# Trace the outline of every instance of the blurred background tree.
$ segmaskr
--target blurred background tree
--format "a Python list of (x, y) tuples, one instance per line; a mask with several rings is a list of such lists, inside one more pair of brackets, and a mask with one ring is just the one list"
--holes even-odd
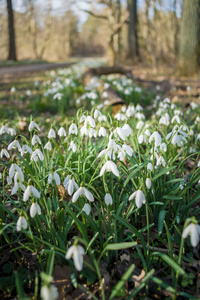
[[(16, 0), (12, 2), (15, 19), (14, 27), (16, 35), (16, 48), (19, 59), (41, 59), (51, 61), (66, 60), (70, 57), (96, 56), (106, 57), (109, 64), (124, 63), (128, 65), (142, 62), (156, 68), (164, 64), (171, 67), (178, 67), (182, 74), (188, 74), (197, 73), (199, 69), (199, 29), (200, 25), (199, 0), (92, 0), (46, 0), (42, 1), (36, 0)], [(7, 26), (10, 14), (7, 9), (6, 3), (12, 0), (0, 0), (0, 60), (7, 59), (9, 51), (9, 38), (11, 34)], [(189, 62), (188, 56), (192, 50), (194, 54)], [(185, 61), (188, 66), (184, 65)]]

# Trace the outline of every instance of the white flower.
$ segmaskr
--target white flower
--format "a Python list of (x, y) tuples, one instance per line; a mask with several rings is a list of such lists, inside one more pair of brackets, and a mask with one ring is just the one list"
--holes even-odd
[(20, 167), (16, 164), (12, 164), (9, 170), (9, 178), (12, 179), (17, 171), (19, 176), (21, 182), (25, 181), (24, 180), (24, 176), (22, 171)]
[(8, 150), (9, 150), (13, 149), (18, 148), (18, 151), (21, 151), (21, 147), (18, 141), (16, 140), (15, 140), (8, 145)]
[(58, 134), (60, 137), (65, 136), (66, 136), (66, 132), (64, 128), (62, 127), (61, 126), (58, 132)]
[(20, 216), (18, 220), (16, 225), (16, 229), (17, 231), (21, 231), (21, 229), (27, 229), (28, 225), (26, 220), (24, 216)]
[(89, 215), (91, 210), (91, 206), (90, 205), (86, 203), (83, 208), (83, 209), (87, 215)]
[(28, 130), (31, 131), (35, 128), (39, 131), (40, 131), (40, 129), (37, 123), (33, 121), (31, 121), (31, 123), (29, 125)]
[(108, 205), (106, 206), (111, 205), (113, 204), (113, 200), (110, 194), (108, 193), (107, 192), (104, 198), (105, 202), (105, 204)]
[(44, 157), (42, 153), (39, 149), (37, 149), (32, 153), (31, 158), (31, 162), (33, 159), (36, 163), (38, 161), (38, 157), (42, 162), (44, 159)]
[(107, 134), (106, 129), (104, 127), (100, 127), (98, 134), (99, 137), (103, 136), (104, 138)]
[(5, 157), (10, 158), (10, 155), (6, 149), (2, 149), (0, 153), (0, 158), (3, 158), (3, 156), (7, 156)]
[(96, 137), (97, 133), (95, 129), (94, 128), (90, 128), (89, 131), (89, 136), (90, 138), (95, 137)]
[(142, 129), (143, 125), (144, 127), (144, 122), (143, 121), (139, 121), (136, 126), (137, 131), (138, 130)]
[(84, 187), (79, 187), (79, 188), (74, 194), (72, 198), (72, 203), (75, 203), (78, 199), (80, 196), (84, 196), (91, 202), (95, 201), (94, 200), (94, 198), (90, 191), (89, 191)]
[(4, 125), (0, 128), (0, 135), (4, 134), (5, 133), (9, 134), (8, 128)]
[(84, 126), (88, 127), (87, 126), (88, 124), (92, 127), (94, 128), (96, 126), (95, 121), (91, 116), (87, 116), (84, 122)]
[(145, 196), (143, 192), (140, 190), (135, 191), (129, 198), (129, 202), (130, 201), (135, 198), (135, 203), (138, 208), (139, 208), (143, 205), (141, 204), (145, 204), (146, 202)]
[(37, 143), (41, 144), (41, 142), (40, 138), (36, 135), (35, 134), (32, 138), (32, 144), (33, 146)]
[(126, 136), (122, 128), (118, 127), (114, 130), (114, 132), (113, 133), (118, 135), (124, 142), (126, 137)]
[(94, 119), (99, 118), (97, 117), (102, 115), (102, 114), (99, 110), (95, 109), (94, 114)]
[(52, 150), (52, 145), (50, 141), (48, 141), (44, 147), (44, 149), (46, 149), (50, 151)]
[(149, 143), (151, 143), (154, 139), (155, 141), (155, 147), (158, 147), (161, 143), (162, 139), (160, 135), (157, 131), (154, 131), (152, 135), (151, 135), (149, 139)]
[(51, 284), (52, 285), (46, 286), (47, 285), (42, 286), (41, 291), (41, 296), (42, 300), (56, 300), (58, 297), (59, 296), (56, 286)]
[(82, 126), (80, 130), (81, 134), (81, 136), (85, 136), (83, 135), (88, 136), (88, 130), (86, 126), (84, 126), (86, 125)]
[(160, 149), (165, 152), (167, 151), (167, 147), (166, 143), (162, 143), (160, 146)]
[(79, 123), (82, 123), (86, 118), (87, 117), (83, 114), (80, 119)]
[(153, 171), (153, 167), (152, 163), (148, 163), (147, 166), (147, 170), (150, 170), (152, 172)]
[(37, 203), (33, 202), (30, 208), (30, 215), (33, 219), (34, 218), (36, 214), (41, 215), (41, 208), (40, 207)]
[(21, 156), (25, 155), (24, 154), (24, 153), (28, 153), (32, 154), (33, 153), (32, 149), (28, 146), (27, 145), (23, 145), (21, 149)]
[(69, 175), (65, 178), (64, 182), (64, 186), (66, 190), (67, 190), (69, 195), (71, 196), (73, 194), (74, 190), (74, 187), (77, 191), (79, 188), (79, 186), (78, 185), (72, 177), (71, 179)]
[(100, 176), (104, 176), (102, 175), (106, 172), (104, 171), (111, 172), (117, 177), (119, 177), (119, 172), (115, 163), (111, 161), (107, 161), (102, 168), (100, 172)]
[(75, 123), (72, 123), (69, 128), (69, 135), (73, 134), (77, 135), (78, 133), (78, 129)]
[(138, 143), (141, 144), (144, 142), (146, 143), (146, 136), (144, 135), (140, 135), (138, 138)]
[(48, 136), (49, 140), (51, 138), (56, 138), (56, 134), (55, 130), (51, 128), (49, 131)]
[(191, 244), (194, 248), (195, 247), (198, 245), (199, 241), (200, 230), (200, 226), (197, 224), (192, 223), (188, 225), (183, 231), (182, 236), (185, 239), (189, 234), (190, 236), (190, 238)]
[(129, 156), (132, 156), (133, 152), (133, 149), (129, 146), (125, 144), (124, 145), (123, 143), (122, 148)]
[(53, 177), (56, 183), (56, 185), (60, 185), (60, 177), (57, 172), (54, 172), (52, 177), (52, 174), (51, 173), (48, 177), (48, 183), (49, 185), (52, 181), (53, 179)]
[(79, 245), (74, 245), (70, 247), (67, 252), (65, 257), (67, 258), (65, 259), (70, 259), (72, 256), (74, 263), (74, 264), (77, 270), (80, 271), (82, 270), (83, 266), (83, 257), (85, 253), (85, 251), (83, 247)]
[(146, 178), (146, 186), (149, 190), (151, 187), (151, 183), (152, 185), (151, 180), (150, 178)]
[(73, 152), (75, 153), (77, 150), (77, 146), (76, 145), (72, 140), (70, 143), (70, 147), (69, 145), (68, 151), (72, 149)]
[(164, 168), (166, 164), (164, 157), (163, 159), (163, 156), (159, 156), (161, 157), (158, 157), (157, 161), (156, 166), (162, 165)]
[(23, 201), (25, 202), (30, 198), (28, 197), (33, 196), (37, 198), (40, 198), (40, 194), (38, 190), (33, 186), (32, 185), (28, 185), (24, 193), (23, 197)]
[(172, 125), (174, 122), (175, 120), (176, 122), (176, 123), (180, 124), (181, 120), (180, 122), (180, 117), (178, 115), (174, 115), (174, 116), (171, 121)]
[(127, 124), (124, 124), (122, 128), (124, 132), (124, 134), (128, 137), (132, 134), (132, 130), (130, 126), (128, 125), (130, 124), (125, 123)]

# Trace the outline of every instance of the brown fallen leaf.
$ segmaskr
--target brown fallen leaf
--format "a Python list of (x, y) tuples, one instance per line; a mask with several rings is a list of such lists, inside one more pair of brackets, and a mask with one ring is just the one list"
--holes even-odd
[(53, 274), (53, 279), (52, 283), (57, 287), (59, 295), (58, 300), (70, 300), (70, 298), (66, 294), (72, 292), (73, 288), (71, 281), (71, 270), (69, 266), (61, 266), (57, 265), (54, 267)]
[(140, 272), (140, 275), (137, 276), (137, 275), (132, 276), (132, 279), (135, 284), (135, 288), (136, 288), (140, 285), (141, 281), (145, 276), (145, 272), (142, 268), (141, 274)]

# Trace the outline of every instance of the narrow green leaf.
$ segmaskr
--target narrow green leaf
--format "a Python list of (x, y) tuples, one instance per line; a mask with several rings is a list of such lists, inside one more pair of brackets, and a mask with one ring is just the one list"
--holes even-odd
[(185, 271), (171, 258), (167, 255), (163, 253), (159, 252), (155, 252), (150, 255), (152, 256), (158, 256), (160, 257), (168, 264), (177, 272), (181, 275), (184, 275), (185, 273)]
[(166, 216), (167, 211), (163, 210), (161, 210), (158, 217), (158, 230), (159, 236), (161, 234), (164, 226), (165, 214)]

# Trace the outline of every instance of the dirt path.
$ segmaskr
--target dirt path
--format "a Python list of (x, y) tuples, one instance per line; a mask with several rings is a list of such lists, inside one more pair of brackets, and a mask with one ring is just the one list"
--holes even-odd
[(9, 81), (15, 78), (20, 78), (31, 74), (32, 73), (36, 73), (54, 69), (67, 67), (71, 65), (73, 63), (43, 63), (41, 64), (34, 64), (17, 66), (1, 67), (0, 68), (0, 81), (3, 82)]

